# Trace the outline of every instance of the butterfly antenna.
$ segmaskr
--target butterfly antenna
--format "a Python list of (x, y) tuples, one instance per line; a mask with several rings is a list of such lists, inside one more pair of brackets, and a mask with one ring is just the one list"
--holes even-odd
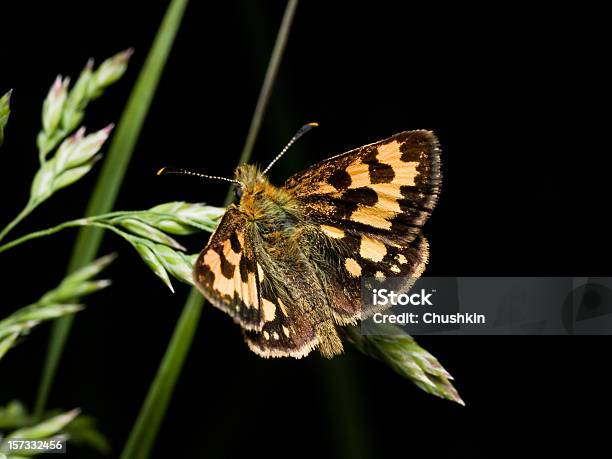
[(226, 181), (232, 183), (237, 184), (243, 186), (242, 182), (237, 180), (224, 177), (208, 175), (184, 169), (178, 168), (173, 168), (163, 167), (159, 169), (156, 175), (167, 175), (171, 174), (182, 175), (187, 175), (207, 179)]
[(264, 176), (267, 172), (286, 152), (298, 139), (313, 128), (318, 126), (319, 123), (313, 122), (305, 125), (300, 128), (291, 139), (288, 143), (283, 149), (271, 162), (265, 169), (263, 172)]

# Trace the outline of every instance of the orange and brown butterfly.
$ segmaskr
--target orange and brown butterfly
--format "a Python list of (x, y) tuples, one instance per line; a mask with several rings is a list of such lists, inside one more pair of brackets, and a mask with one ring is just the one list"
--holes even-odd
[(402, 277), (412, 280), (422, 274), (428, 259), (428, 242), (420, 232), (437, 201), (441, 179), (438, 141), (432, 132), (423, 130), (401, 132), (389, 138), (334, 156), (290, 177), (280, 188), (269, 183), (266, 173), (294, 141), (317, 123), (312, 123), (303, 127), (264, 171), (254, 165), (240, 165), (235, 172), (238, 201), (228, 207), (217, 229), (195, 263), (193, 278), (196, 286), (213, 305), (230, 315), (242, 328), (249, 348), (262, 357), (304, 357), (317, 347), (323, 356), (330, 358), (344, 351), (338, 327), (355, 323), (372, 312), (361, 301), (361, 277)]

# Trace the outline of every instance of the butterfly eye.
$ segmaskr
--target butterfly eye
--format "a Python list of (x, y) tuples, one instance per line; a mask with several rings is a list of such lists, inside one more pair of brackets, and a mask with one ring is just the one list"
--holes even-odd
[(241, 186), (236, 186), (234, 190), (234, 193), (237, 199), (241, 199), (242, 195), (243, 195), (243, 191)]

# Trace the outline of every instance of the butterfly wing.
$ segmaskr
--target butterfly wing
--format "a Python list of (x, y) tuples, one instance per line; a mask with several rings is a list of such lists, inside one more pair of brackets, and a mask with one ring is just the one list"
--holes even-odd
[(296, 358), (304, 357), (317, 346), (318, 340), (312, 325), (304, 315), (296, 313), (293, 302), (286, 304), (282, 300), (277, 289), (273, 289), (269, 283), (264, 280), (261, 285), (262, 297), (262, 305), (266, 319), (260, 332), (244, 330), (245, 340), (252, 351), (264, 358), (290, 356)]
[(326, 249), (322, 255), (330, 265), (336, 263), (336, 269), (325, 270), (321, 275), (325, 277), (322, 282), (335, 300), (333, 306), (335, 319), (341, 324), (355, 322), (363, 313), (370, 314), (374, 310), (361, 310), (360, 277), (406, 277), (406, 287), (423, 272), (428, 256), (428, 243), (421, 235), (421, 229), (436, 204), (441, 181), (440, 166), (440, 152), (436, 138), (431, 131), (407, 131), (373, 144), (367, 145), (323, 161), (288, 179), (284, 187), (299, 199), (307, 214), (329, 241), (330, 249)]
[(384, 239), (403, 244), (408, 243), (415, 239), (436, 204), (441, 181), (440, 166), (440, 152), (437, 139), (431, 131), (418, 130), (402, 132), (382, 141), (361, 147), (323, 161), (288, 179), (283, 186), (298, 197), (313, 217), (317, 217), (337, 228), (350, 228), (360, 232), (375, 234)]
[[(227, 313), (243, 328), (246, 342), (251, 350), (263, 357), (279, 357), (290, 356), (298, 358), (305, 356), (316, 347), (318, 340), (312, 323), (297, 310), (289, 288), (285, 288), (264, 271), (257, 259), (258, 250), (253, 241), (254, 235), (250, 233), (245, 224), (245, 216), (235, 206), (230, 206), (221, 221), (217, 229), (196, 261), (193, 275), (196, 286), (213, 305)], [(269, 267), (282, 264), (259, 248), (260, 261)]]
[[(278, 357), (291, 356), (297, 358), (303, 357), (316, 347), (324, 354), (338, 353), (343, 347), (336, 333), (331, 311), (323, 294), (321, 285), (315, 273), (315, 265), (300, 253), (307, 248), (301, 242), (302, 227), (292, 224), (289, 239), (296, 237), (297, 246), (275, 238), (271, 240), (259, 239), (260, 243), (256, 245), (256, 255), (258, 270), (258, 283), (264, 324), (261, 331), (245, 331), (245, 340), (252, 351), (263, 357)], [(259, 236), (256, 232), (252, 237), (257, 240)]]
[(401, 291), (408, 290), (424, 270), (429, 256), (428, 244), (426, 239), (420, 236), (407, 246), (391, 245), (371, 235), (346, 230), (339, 250), (327, 252), (326, 257), (341, 259), (336, 269), (321, 272), (322, 283), (327, 289), (326, 294), (331, 298), (330, 305), (336, 323), (342, 325), (353, 324), (389, 307), (384, 305), (375, 306), (362, 297), (361, 290), (363, 277), (367, 289), (377, 288), (376, 282), (392, 277), (403, 280), (395, 285)]
[[(246, 341), (250, 349), (262, 357), (281, 357), (290, 356), (298, 358), (305, 356), (319, 344), (319, 337), (315, 331), (315, 325), (300, 307), (310, 303), (308, 294), (304, 295), (308, 289), (315, 289), (301, 273), (306, 267), (293, 265), (294, 259), (289, 263), (270, 254), (264, 247), (253, 226), (246, 225), (245, 215), (234, 206), (229, 206), (217, 229), (196, 261), (193, 274), (195, 285), (212, 304), (230, 315), (243, 329)], [(283, 281), (292, 275), (297, 276), (289, 286), (269, 273), (284, 269)], [(259, 246), (255, 245), (254, 240), (259, 240)]]
[(251, 239), (247, 234), (244, 215), (234, 206), (230, 206), (224, 215), (219, 225), (206, 246), (197, 259), (194, 267), (193, 276), (195, 284), (209, 302), (229, 315), (246, 330), (261, 330), (263, 323), (263, 319), (257, 282), (257, 267), (254, 248)]

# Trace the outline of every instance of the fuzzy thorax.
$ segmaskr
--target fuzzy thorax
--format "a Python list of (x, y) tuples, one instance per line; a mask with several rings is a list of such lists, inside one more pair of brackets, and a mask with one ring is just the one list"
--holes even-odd
[(294, 214), (299, 212), (299, 208), (295, 200), (290, 193), (269, 183), (267, 178), (256, 165), (245, 164), (238, 167), (235, 172), (235, 177), (241, 184), (242, 195), (240, 199), (239, 210), (245, 214), (249, 220), (253, 221), (264, 220), (271, 223), (278, 219), (282, 219), (288, 214)]

